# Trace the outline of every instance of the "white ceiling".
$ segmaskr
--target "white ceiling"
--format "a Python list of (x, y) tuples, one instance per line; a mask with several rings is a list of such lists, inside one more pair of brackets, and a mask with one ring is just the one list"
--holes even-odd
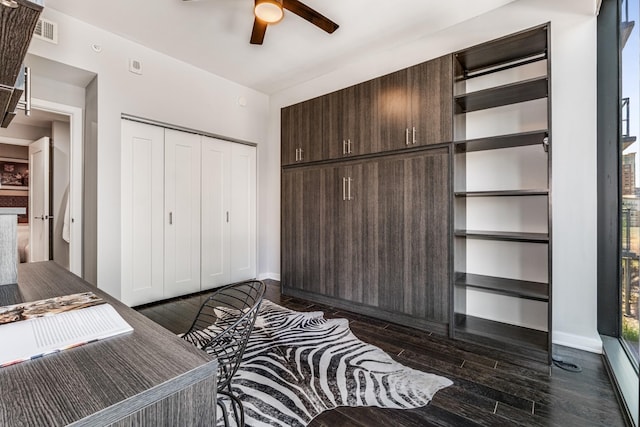
[(263, 46), (250, 45), (249, 40), (253, 23), (253, 0), (201, 0), (197, 1), (165, 0), (46, 0), (45, 6), (109, 31), (228, 79), (267, 94), (271, 94), (338, 69), (346, 63), (357, 59), (359, 55), (392, 49), (406, 42), (415, 40), (509, 3), (515, 0), (304, 0), (305, 4), (323, 14), (340, 25), (340, 29), (330, 35), (290, 12), (285, 11), (285, 18), (279, 23), (268, 28)]

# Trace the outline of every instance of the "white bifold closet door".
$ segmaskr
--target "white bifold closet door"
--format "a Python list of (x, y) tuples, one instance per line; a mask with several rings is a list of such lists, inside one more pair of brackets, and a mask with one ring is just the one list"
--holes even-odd
[(122, 301), (131, 306), (164, 299), (164, 135), (164, 129), (160, 127), (124, 120), (122, 120), (122, 207), (121, 211), (122, 231), (122, 254), (121, 297)]
[(200, 291), (201, 287), (200, 258), (201, 182), (201, 136), (169, 129), (165, 129), (165, 177), (165, 216), (164, 297), (168, 298)]
[(256, 148), (248, 146), (224, 141), (209, 137), (202, 137), (202, 251), (201, 255), (202, 289), (209, 289), (244, 280), (255, 278), (256, 268)]

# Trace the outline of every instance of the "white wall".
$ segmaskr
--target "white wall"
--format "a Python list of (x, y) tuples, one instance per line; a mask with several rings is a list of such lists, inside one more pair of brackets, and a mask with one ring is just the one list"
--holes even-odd
[[(267, 128), (268, 100), (267, 96), (174, 59), (50, 9), (45, 9), (42, 16), (59, 24), (59, 44), (55, 45), (39, 40), (33, 40), (29, 53), (98, 74), (97, 208), (97, 285), (116, 297), (120, 296), (121, 243), (120, 230), (121, 225), (120, 212), (121, 182), (120, 118), (122, 113), (130, 114), (251, 142), (258, 143), (258, 170), (262, 170), (261, 159), (264, 149), (262, 145)], [(142, 61), (144, 75), (140, 76), (128, 72), (129, 57)], [(240, 95), (247, 100), (246, 107), (240, 107), (237, 101)], [(91, 44), (99, 44), (103, 50), (98, 54), (91, 49)], [(259, 212), (264, 211), (264, 206), (258, 206)], [(259, 230), (265, 226), (259, 221)]]
[(269, 120), (269, 136), (270, 156), (263, 165), (270, 170), (262, 172), (267, 182), (268, 194), (260, 194), (267, 204), (269, 213), (264, 252), (269, 254), (267, 271), (279, 273), (280, 194), (279, 173), (280, 108), (307, 99), (364, 81), (429, 59), (547, 22), (551, 22), (553, 164), (552, 171), (553, 241), (553, 340), (557, 343), (593, 351), (601, 351), (601, 344), (596, 327), (596, 52), (596, 18), (592, 1), (519, 0), (501, 8), (430, 36), (385, 52), (361, 56), (341, 69), (304, 84), (286, 90), (272, 96)]

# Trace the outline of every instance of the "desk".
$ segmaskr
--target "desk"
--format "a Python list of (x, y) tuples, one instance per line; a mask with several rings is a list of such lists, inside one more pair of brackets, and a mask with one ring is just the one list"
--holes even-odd
[(81, 426), (129, 425), (170, 426), (215, 425), (217, 363), (209, 356), (133, 310), (50, 261), (20, 265), (18, 272), (18, 284), (0, 286), (0, 305), (36, 300), (80, 292), (92, 291), (112, 305), (133, 328), (133, 332), (0, 369), (0, 426), (58, 426), (70, 424)]

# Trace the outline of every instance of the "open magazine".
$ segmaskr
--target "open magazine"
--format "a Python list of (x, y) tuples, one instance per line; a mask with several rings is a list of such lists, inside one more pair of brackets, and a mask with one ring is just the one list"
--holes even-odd
[(91, 292), (87, 292), (42, 300), (0, 307), (0, 368), (17, 363), (120, 334), (132, 331), (132, 327), (123, 319), (113, 307)]

